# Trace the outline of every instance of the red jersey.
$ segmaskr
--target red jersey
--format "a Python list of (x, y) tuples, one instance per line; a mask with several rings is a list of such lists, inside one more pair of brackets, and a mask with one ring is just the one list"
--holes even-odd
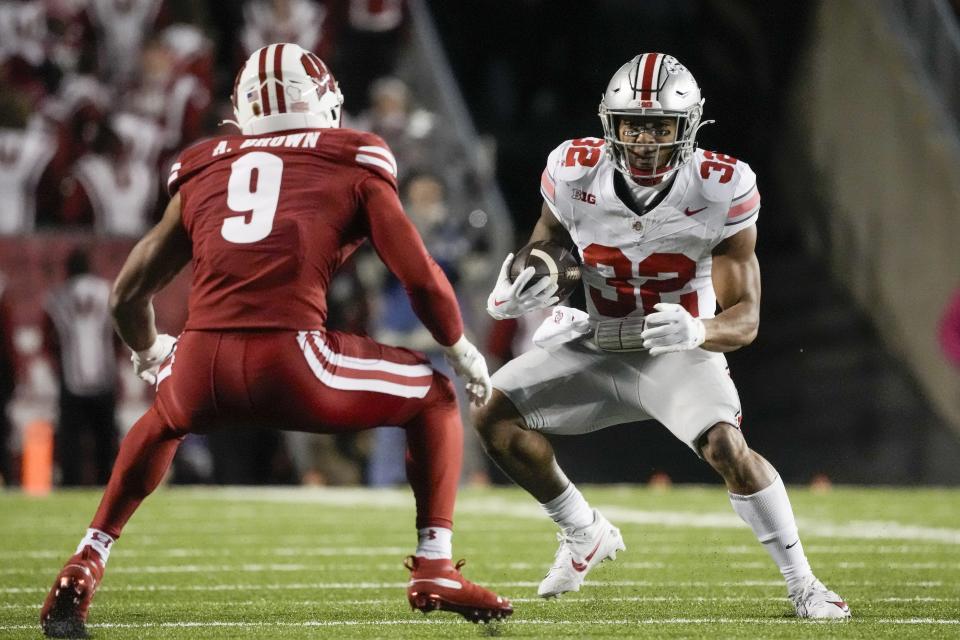
[(411, 221), (405, 216), (397, 193), (396, 162), (385, 142), (376, 135), (349, 129), (303, 129), (256, 136), (232, 135), (205, 140), (183, 151), (172, 167), (168, 184), (171, 197), (180, 192), (182, 219), (193, 245), (193, 277), (186, 330), (287, 329), (303, 330), (322, 329), (327, 314), (326, 293), (333, 274), (367, 237), (383, 261), (405, 286), (416, 313), (440, 344), (451, 345), (462, 335), (462, 321), (451, 285), (425, 248)]

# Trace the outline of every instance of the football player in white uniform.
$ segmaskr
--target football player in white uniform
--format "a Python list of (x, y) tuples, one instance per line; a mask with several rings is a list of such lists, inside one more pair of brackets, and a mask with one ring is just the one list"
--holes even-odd
[[(723, 476), (735, 511), (752, 529), (780, 569), (799, 618), (849, 618), (849, 606), (815, 577), (805, 556), (784, 484), (771, 464), (747, 446), (740, 429), (740, 402), (723, 354), (752, 343), (758, 332), (761, 276), (755, 250), (760, 199), (754, 172), (744, 163), (730, 156), (696, 149), (695, 138), (703, 123), (701, 92), (692, 74), (672, 56), (646, 52), (625, 63), (611, 78), (599, 107), (605, 138), (581, 138), (564, 142), (551, 153), (541, 179), (542, 213), (529, 241), (552, 240), (579, 251), (589, 317), (577, 310), (554, 314), (540, 330), (545, 348), (534, 349), (509, 362), (493, 376), (494, 398), (476, 414), (476, 426), (488, 453), (512, 479), (534, 496), (562, 530), (555, 562), (537, 591), (546, 598), (578, 590), (590, 569), (625, 548), (620, 532), (593, 508), (560, 469), (545, 434), (579, 434), (622, 423), (657, 419)], [(532, 266), (509, 282), (510, 254), (488, 302), (488, 313), (501, 320), (556, 303), (555, 288), (546, 277), (524, 289), (534, 274)]]

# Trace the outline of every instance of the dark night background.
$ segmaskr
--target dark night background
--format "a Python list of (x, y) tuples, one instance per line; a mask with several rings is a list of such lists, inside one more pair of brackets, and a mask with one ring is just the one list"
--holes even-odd
[[(799, 226), (826, 214), (815, 201), (801, 204), (802, 220), (775, 177), (789, 173), (801, 181), (813, 179), (802, 158), (794, 155), (781, 134), (790, 123), (786, 100), (817, 7), (816, 3), (706, 0), (652, 1), (602, 0), (429, 2), (458, 82), (479, 131), (497, 140), (497, 178), (510, 207), (520, 246), (525, 242), (541, 210), (538, 182), (547, 154), (566, 138), (603, 135), (596, 108), (612, 72), (639, 53), (658, 50), (674, 55), (694, 73), (706, 100), (704, 118), (718, 121), (700, 130), (698, 144), (747, 161), (756, 172), (763, 199), (757, 252), (761, 264), (764, 294), (759, 338), (750, 347), (727, 355), (744, 407), (743, 429), (752, 447), (768, 456), (787, 481), (804, 482), (823, 474), (838, 482), (885, 482), (894, 477), (920, 479), (925, 446), (934, 430), (943, 430), (905, 368), (883, 349), (870, 318), (854, 307), (840, 285), (832, 281), (826, 264), (806, 251)], [(677, 481), (716, 482), (715, 474), (663, 428), (647, 422), (552, 441), (574, 481), (642, 481), (661, 470)], [(891, 475), (885, 478), (864, 470), (863, 461), (872, 458), (879, 467), (889, 458)]]

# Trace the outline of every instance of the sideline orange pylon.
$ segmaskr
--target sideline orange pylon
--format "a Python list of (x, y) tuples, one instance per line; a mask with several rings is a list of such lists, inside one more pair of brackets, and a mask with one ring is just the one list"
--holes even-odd
[(52, 488), (53, 472), (53, 455), (54, 439), (53, 428), (50, 422), (45, 420), (36, 420), (29, 423), (26, 427), (23, 440), (22, 475), (22, 491), (28, 495), (41, 496), (49, 494)]

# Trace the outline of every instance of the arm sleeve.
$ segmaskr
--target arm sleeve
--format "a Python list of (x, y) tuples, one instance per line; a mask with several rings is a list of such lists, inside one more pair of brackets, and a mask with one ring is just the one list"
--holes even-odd
[(443, 346), (452, 346), (463, 334), (463, 322), (452, 286), (440, 268), (428, 253), (419, 234), (404, 212), (395, 188), (384, 179), (372, 175), (360, 182), (359, 193), (362, 208), (366, 215), (371, 243), (386, 266), (398, 279), (406, 291), (414, 311), (437, 342)]
[(736, 166), (739, 178), (730, 207), (728, 211), (724, 229), (723, 238), (728, 238), (743, 229), (757, 223), (759, 215), (761, 200), (757, 185), (756, 175), (746, 163), (740, 162)]

